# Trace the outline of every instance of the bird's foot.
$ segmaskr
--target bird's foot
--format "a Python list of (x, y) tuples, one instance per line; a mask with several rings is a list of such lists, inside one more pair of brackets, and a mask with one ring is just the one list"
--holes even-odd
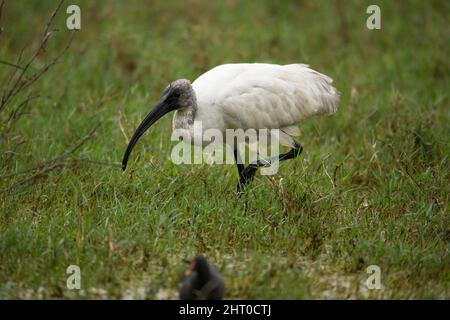
[(237, 192), (239, 197), (244, 193), (246, 185), (252, 180), (258, 168), (258, 167), (251, 165), (249, 165), (241, 172), (239, 181), (237, 187)]

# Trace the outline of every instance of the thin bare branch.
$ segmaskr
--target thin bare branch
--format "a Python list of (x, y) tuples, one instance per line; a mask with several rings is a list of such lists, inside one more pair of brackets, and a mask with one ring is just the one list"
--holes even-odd
[[(11, 72), (9, 77), (7, 81), (5, 83), (4, 91), (5, 92), (8, 87), (9, 89), (9, 85), (16, 75), (18, 70), (24, 70), (22, 69), (17, 69), (17, 68), (12, 72)], [(26, 45), (24, 45), (19, 54), (15, 63), (17, 65), (19, 65), (22, 59), (24, 51), (25, 51), (26, 47)], [(3, 97), (6, 94), (4, 92)]]
[(88, 140), (92, 137), (98, 128), (101, 124), (102, 123), (99, 123), (94, 127), (81, 139), (80, 139), (78, 143), (67, 152), (65, 153), (66, 155), (71, 154), (72, 154), (78, 149)]
[(5, 136), (11, 129), (17, 120), (25, 113), (23, 110), (27, 107), (29, 102), (40, 97), (40, 95), (32, 95), (31, 93), (20, 103), (19, 103), (17, 107), (10, 112), (9, 118), (5, 121), (4, 125), (4, 129), (0, 132), (0, 136)]
[[(72, 156), (65, 159), (65, 163), (72, 162), (91, 164), (96, 165), (103, 166), (107, 166), (121, 168), (121, 163), (102, 161), (89, 159), (85, 158), (75, 157)], [(7, 179), (13, 177), (18, 176), (42, 169), (46, 167), (50, 167), (55, 163), (56, 157), (54, 159), (40, 163), (36, 165), (29, 169), (18, 172), (0, 176), (0, 180)], [(61, 159), (59, 156), (56, 158)]]
[(53, 12), (49, 20), (46, 25), (43, 35), (43, 37), (44, 39), (47, 35), (49, 31), (51, 24), (52, 26), (53, 21), (60, 9), (64, 1), (65, 0), (60, 0), (59, 4)]
[(55, 170), (55, 169), (63, 167), (65, 165), (62, 163), (56, 163), (51, 166), (47, 167), (45, 167), (40, 171), (33, 175), (27, 178), (18, 181), (8, 188), (4, 189), (5, 190), (0, 191), (0, 194), (3, 194), (11, 192), (15, 188), (29, 183), (35, 181), (35, 180), (48, 175), (51, 171)]
[(104, 162), (80, 158), (73, 157), (73, 154), (84, 144), (91, 139), (101, 123), (98, 123), (70, 149), (50, 160), (42, 162), (33, 166), (32, 168), (19, 172), (1, 176), (0, 179), (5, 179), (26, 174), (31, 174), (29, 177), (19, 180), (9, 187), (1, 191), (0, 190), (0, 195), (9, 192), (18, 186), (25, 185), (38, 179), (47, 176), (52, 171), (59, 168), (67, 167), (70, 162), (87, 162), (100, 165), (120, 166), (121, 164)]
[[(34, 53), (29, 60), (25, 65), (19, 74), (16, 80), (9, 90), (7, 89), (5, 94), (2, 97), (0, 103), (0, 112), (4, 109), (14, 96), (28, 84), (30, 84), (29, 81), (25, 81), (25, 85), (22, 81), (25, 74), (40, 53), (41, 53), (45, 46), (52, 33), (49, 30), (52, 24), (54, 19), (59, 11), (64, 1), (65, 0), (61, 0), (56, 8), (53, 12), (45, 27), (44, 32), (37, 50)], [(38, 72), (39, 76), (35, 77), (31, 84), (36, 80), (51, 66), (57, 62), (53, 62), (40, 70), (46, 70), (42, 72), (43, 73)], [(62, 51), (65, 52), (66, 48)]]
[(84, 163), (97, 165), (102, 166), (108, 166), (121, 168), (122, 167), (121, 163), (113, 162), (101, 161), (83, 158), (80, 158), (76, 157), (72, 159), (71, 160)]
[(0, 64), (2, 64), (10, 66), (18, 69), (23, 70), (24, 68), (20, 66), (13, 63), (8, 62), (6, 61), (0, 60)]
[(60, 59), (65, 53), (69, 48), (73, 40), (75, 34), (76, 33), (72, 32), (68, 42), (61, 52), (49, 63), (47, 64), (34, 74), (26, 78), (26, 81), (23, 81), (19, 87), (17, 88), (17, 92), (22, 90), (28, 87), (34, 83), (46, 72), (53, 66), (58, 63)]

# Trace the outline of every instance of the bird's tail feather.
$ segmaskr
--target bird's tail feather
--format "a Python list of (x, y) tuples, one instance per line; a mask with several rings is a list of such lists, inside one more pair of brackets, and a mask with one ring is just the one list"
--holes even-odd
[(319, 94), (317, 96), (320, 100), (318, 113), (320, 114), (331, 115), (336, 113), (340, 99), (340, 94), (332, 84), (333, 82), (332, 78), (318, 72), (314, 71), (313, 72), (316, 78), (315, 85), (317, 86), (317, 90)]
[(336, 113), (340, 98), (340, 94), (332, 84), (333, 83), (333, 79), (326, 75), (311, 69), (307, 64), (294, 64), (292, 65), (288, 65), (289, 68), (297, 68), (298, 71), (303, 74), (302, 82), (309, 77), (307, 94), (313, 103), (314, 114), (330, 115)]

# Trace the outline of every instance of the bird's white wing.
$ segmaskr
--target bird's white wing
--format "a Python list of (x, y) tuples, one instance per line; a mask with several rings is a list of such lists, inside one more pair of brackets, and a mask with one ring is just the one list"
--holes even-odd
[(339, 99), (339, 94), (332, 85), (332, 79), (327, 76), (313, 70), (306, 65), (300, 64), (282, 65), (256, 64), (230, 64), (218, 66), (199, 77), (193, 84), (194, 89), (201, 93), (199, 97), (200, 102), (211, 104), (216, 108), (220, 110), (227, 128), (258, 129), (284, 129), (287, 135), (296, 135), (295, 126), (308, 116), (319, 114), (332, 114), (336, 112)]

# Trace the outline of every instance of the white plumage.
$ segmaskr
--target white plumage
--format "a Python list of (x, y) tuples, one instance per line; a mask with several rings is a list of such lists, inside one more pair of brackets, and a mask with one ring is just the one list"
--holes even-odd
[[(307, 65), (301, 64), (280, 65), (257, 63), (241, 63), (239, 64), (226, 64), (215, 67), (197, 78), (192, 84), (197, 100), (197, 108), (194, 121), (202, 121), (203, 130), (214, 128), (223, 131), (227, 129), (280, 129), (288, 136), (299, 136), (298, 124), (308, 116), (323, 114), (332, 114), (336, 112), (340, 96), (332, 85), (332, 78), (311, 69)], [(183, 128), (181, 118), (185, 116), (184, 111), (177, 111), (174, 116), (174, 129)], [(292, 139), (281, 136), (280, 142), (286, 145), (292, 145)]]

